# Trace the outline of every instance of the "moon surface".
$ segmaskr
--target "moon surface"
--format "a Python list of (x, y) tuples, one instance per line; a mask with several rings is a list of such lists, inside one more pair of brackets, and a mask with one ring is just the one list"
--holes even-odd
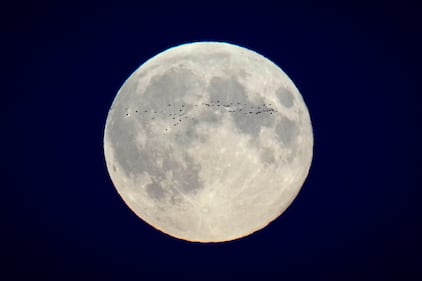
[(126, 80), (114, 99), (106, 120), (104, 136), (104, 153), (109, 174), (119, 194), (134, 213), (151, 226), (171, 236), (184, 240), (200, 242), (221, 242), (241, 238), (263, 228), (282, 214), (298, 194), (308, 174), (313, 154), (313, 134), (309, 113), (301, 95), (295, 85), (279, 67), (258, 53), (236, 45), (219, 42), (195, 42), (171, 48), (153, 57), (143, 64)]

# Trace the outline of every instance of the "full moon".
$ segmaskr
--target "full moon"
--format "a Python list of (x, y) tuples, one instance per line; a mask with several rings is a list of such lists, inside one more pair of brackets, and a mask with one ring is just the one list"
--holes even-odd
[(287, 75), (275, 64), (263, 56), (251, 50), (233, 44), (218, 42), (196, 42), (173, 47), (153, 57), (140, 66), (124, 83), (116, 95), (107, 116), (104, 135), (104, 153), (108, 171), (115, 188), (129, 208), (141, 219), (156, 229), (179, 239), (198, 242), (223, 242), (247, 236), (263, 228), (282, 214), (298, 194), (308, 174), (313, 154), (313, 134), (309, 112), (299, 91)]

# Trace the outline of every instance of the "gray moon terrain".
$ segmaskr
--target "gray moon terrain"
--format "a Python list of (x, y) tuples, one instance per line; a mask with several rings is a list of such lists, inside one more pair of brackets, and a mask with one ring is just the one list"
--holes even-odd
[(136, 215), (155, 228), (171, 236), (184, 240), (202, 242), (221, 242), (241, 238), (263, 228), (282, 214), (298, 194), (308, 174), (313, 154), (313, 136), (311, 122), (308, 110), (299, 91), (286, 74), (276, 65), (258, 53), (236, 45), (218, 42), (198, 42), (177, 46), (158, 54), (139, 67), (125, 82), (114, 99), (106, 121), (104, 136), (104, 151), (107, 167), (113, 183), (123, 200)]

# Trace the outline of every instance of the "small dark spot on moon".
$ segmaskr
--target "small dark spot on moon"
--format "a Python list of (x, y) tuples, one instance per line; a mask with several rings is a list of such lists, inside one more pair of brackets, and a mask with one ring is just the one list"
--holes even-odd
[(292, 144), (296, 139), (299, 132), (297, 125), (295, 122), (289, 119), (284, 117), (281, 122), (279, 122), (276, 128), (276, 133), (281, 140), (282, 140), (285, 145), (289, 146), (293, 145)]
[(260, 157), (264, 164), (270, 165), (274, 163), (275, 161), (274, 153), (273, 149), (267, 148), (263, 148), (262, 152), (260, 153)]
[(165, 192), (161, 185), (156, 182), (155, 182), (148, 184), (146, 187), (146, 191), (150, 198), (157, 200), (159, 200), (163, 198), (165, 194)]
[(283, 87), (280, 87), (276, 92), (276, 94), (281, 104), (288, 108), (289, 108), (293, 105), (294, 101), (294, 98), (291, 92), (287, 89)]

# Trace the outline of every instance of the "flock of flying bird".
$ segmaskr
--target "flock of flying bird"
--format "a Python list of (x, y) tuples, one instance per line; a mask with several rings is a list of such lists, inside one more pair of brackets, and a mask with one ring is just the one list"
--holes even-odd
[[(248, 116), (263, 114), (267, 114), (271, 115), (274, 113), (279, 112), (271, 107), (271, 103), (267, 104), (257, 105), (249, 105), (245, 103), (238, 102), (236, 103), (223, 103), (218, 100), (214, 102), (195, 104), (192, 106), (197, 107), (201, 107), (212, 108), (216, 109), (220, 108), (222, 112), (234, 113), (241, 114)], [(144, 115), (146, 120), (155, 120), (158, 116), (156, 115), (160, 113), (166, 115), (173, 123), (171, 124), (175, 127), (181, 124), (185, 119), (195, 120), (195, 118), (187, 115), (185, 111), (186, 107), (185, 104), (182, 104), (178, 107), (172, 104), (167, 104), (166, 108), (161, 112), (155, 109), (143, 109), (145, 110), (137, 109), (134, 110), (135, 114), (140, 114)], [(129, 117), (130, 115), (128, 106), (125, 108), (126, 112), (125, 117)], [(165, 127), (164, 131), (168, 131), (170, 129)]]

